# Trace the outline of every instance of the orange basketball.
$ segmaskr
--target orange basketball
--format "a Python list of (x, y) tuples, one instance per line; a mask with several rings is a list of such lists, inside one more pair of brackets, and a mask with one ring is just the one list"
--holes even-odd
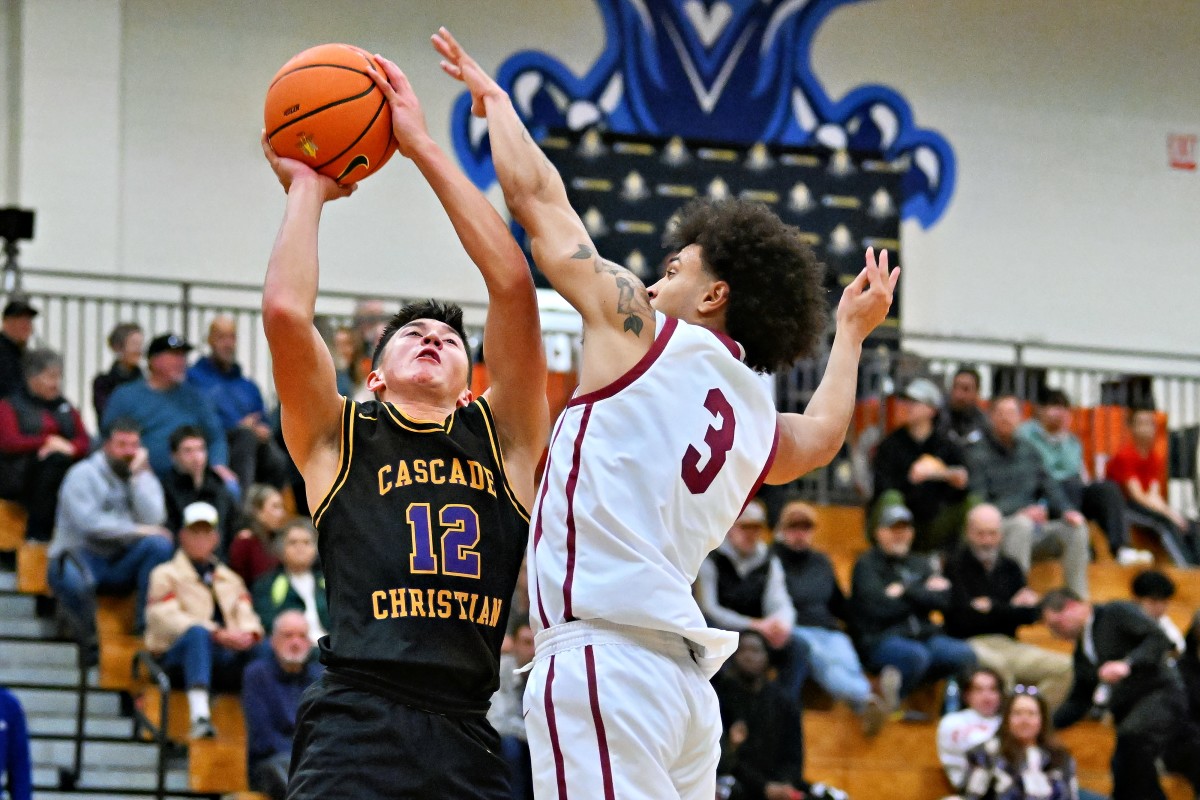
[(383, 73), (374, 58), (361, 48), (343, 44), (324, 44), (305, 50), (284, 64), (274, 77), (267, 93), (264, 116), (268, 140), (278, 156), (300, 160), (341, 184), (353, 183), (370, 175), (384, 165), (396, 149), (387, 101), (368, 73), (369, 67)]

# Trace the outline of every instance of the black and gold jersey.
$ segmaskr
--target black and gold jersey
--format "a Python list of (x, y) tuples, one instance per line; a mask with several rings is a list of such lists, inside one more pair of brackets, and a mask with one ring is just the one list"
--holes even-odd
[(528, 535), (528, 516), (509, 488), (491, 409), (482, 397), (439, 422), (413, 420), (390, 403), (344, 401), (338, 473), (332, 487), (312, 516), (319, 532), (319, 550), (326, 580), (330, 620), (329, 635), (321, 640), (321, 659), (334, 673), (416, 706), (439, 712), (484, 713), (498, 684), (499, 651), (506, 628), (510, 603)]

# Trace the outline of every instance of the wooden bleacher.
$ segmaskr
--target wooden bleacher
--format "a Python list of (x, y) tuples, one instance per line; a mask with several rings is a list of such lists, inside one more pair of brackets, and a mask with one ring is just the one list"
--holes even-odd
[[(936, 754), (936, 719), (919, 723), (889, 722), (875, 739), (867, 739), (862, 733), (860, 720), (844, 705), (825, 702), (804, 709), (806, 778), (812, 782), (823, 781), (847, 791), (854, 798), (887, 798), (891, 800), (937, 800), (952, 793)], [(870, 546), (864, 534), (864, 511), (858, 507), (816, 507), (818, 518), (812, 546), (830, 556), (840, 583), (847, 591), (855, 559)], [(1076, 759), (1081, 787), (1102, 793), (1111, 792), (1109, 762), (1115, 739), (1111, 724), (1090, 721), (1080, 723), (1059, 734)], [(1093, 525), (1092, 538), (1097, 559), (1088, 569), (1092, 597), (1098, 601), (1130, 597), (1130, 580), (1144, 567), (1122, 567), (1113, 560), (1101, 533)], [(1172, 619), (1185, 630), (1200, 602), (1200, 584), (1195, 571), (1168, 566), (1170, 560), (1160, 548), (1147, 547), (1156, 551), (1156, 566), (1171, 576), (1177, 586), (1177, 594), (1167, 610)], [(1035, 561), (1029, 577), (1030, 586), (1041, 593), (1063, 584), (1061, 567), (1054, 561)], [(1041, 624), (1021, 629), (1020, 639), (1063, 652), (1072, 652), (1072, 643), (1053, 639)], [(1169, 800), (1192, 800), (1191, 786), (1173, 774), (1162, 781)]]

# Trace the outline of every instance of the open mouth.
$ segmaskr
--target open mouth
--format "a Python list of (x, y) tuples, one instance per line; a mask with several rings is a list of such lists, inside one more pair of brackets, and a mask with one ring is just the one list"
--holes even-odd
[(419, 351), (416, 358), (419, 360), (424, 358), (431, 360), (435, 363), (440, 364), (441, 361), (440, 356), (436, 349), (427, 347)]

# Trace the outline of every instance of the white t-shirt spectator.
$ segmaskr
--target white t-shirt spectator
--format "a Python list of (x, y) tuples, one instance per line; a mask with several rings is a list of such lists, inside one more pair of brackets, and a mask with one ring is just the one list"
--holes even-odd
[(992, 738), (998, 730), (1001, 720), (1000, 715), (985, 717), (969, 707), (960, 711), (948, 714), (940, 720), (937, 731), (937, 745), (939, 758), (950, 782), (956, 789), (960, 789), (965, 776), (967, 763), (965, 755), (968, 750)]

